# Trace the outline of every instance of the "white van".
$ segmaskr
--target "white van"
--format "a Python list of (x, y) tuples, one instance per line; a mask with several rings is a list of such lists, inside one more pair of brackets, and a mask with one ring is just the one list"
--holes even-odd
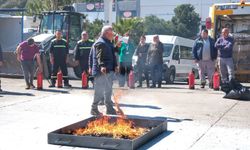
[[(191, 70), (194, 70), (196, 78), (198, 78), (198, 70), (197, 66), (194, 62), (192, 55), (192, 49), (194, 42), (194, 40), (189, 39), (176, 36), (164, 35), (159, 35), (159, 40), (163, 43), (164, 47), (163, 58), (164, 63), (163, 70), (163, 80), (164, 80), (168, 83), (172, 83), (176, 80), (184, 80), (186, 81)], [(154, 35), (147, 35), (146, 38), (146, 43), (151, 43)], [(133, 65), (136, 69), (137, 56), (133, 55)]]

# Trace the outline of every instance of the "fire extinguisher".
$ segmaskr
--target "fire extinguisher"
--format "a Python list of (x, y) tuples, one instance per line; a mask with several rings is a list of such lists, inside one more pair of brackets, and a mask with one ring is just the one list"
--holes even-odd
[(43, 74), (44, 73), (40, 72), (38, 73), (37, 74), (37, 90), (42, 90), (43, 88)]
[(195, 89), (195, 75), (193, 70), (189, 73), (188, 77), (189, 89)]
[(82, 87), (83, 89), (87, 89), (88, 87), (88, 76), (86, 72), (84, 71), (82, 74)]
[(134, 74), (133, 70), (131, 70), (129, 74), (129, 79), (128, 77), (129, 81), (128, 80), (129, 83), (129, 88), (135, 88)]
[(220, 76), (217, 70), (214, 72), (213, 79), (213, 89), (217, 91), (220, 89)]
[(62, 85), (63, 75), (61, 71), (60, 70), (57, 74), (57, 86), (58, 88), (62, 88)]

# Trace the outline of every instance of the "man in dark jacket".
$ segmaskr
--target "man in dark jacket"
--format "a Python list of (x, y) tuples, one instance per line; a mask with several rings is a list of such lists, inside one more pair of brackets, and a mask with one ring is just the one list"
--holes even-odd
[(234, 40), (233, 38), (229, 36), (229, 30), (228, 28), (224, 28), (222, 31), (222, 34), (220, 38), (218, 38), (215, 44), (215, 46), (218, 50), (219, 62), (220, 71), (222, 79), (222, 82), (225, 83), (235, 78), (234, 70), (233, 53)]
[(199, 68), (199, 74), (201, 81), (201, 88), (204, 88), (206, 84), (206, 78), (205, 73), (207, 73), (209, 83), (209, 87), (212, 88), (212, 77), (215, 70), (215, 61), (217, 58), (217, 50), (214, 45), (215, 44), (214, 40), (210, 37), (208, 35), (208, 30), (204, 29), (202, 31), (200, 36), (195, 42), (192, 50), (194, 59), (195, 59), (195, 63), (197, 63)]
[(149, 46), (146, 42), (145, 44), (146, 38), (144, 35), (142, 37), (141, 35), (140, 42), (137, 47), (135, 51), (135, 54), (138, 58), (137, 63), (138, 73), (139, 83), (138, 87), (142, 87), (143, 73), (145, 77), (147, 82), (147, 87), (149, 87), (148, 74), (148, 72), (146, 64), (147, 55)]
[(89, 57), (91, 48), (94, 42), (88, 38), (88, 33), (85, 31), (83, 31), (82, 34), (82, 38), (81, 40), (77, 42), (77, 44), (75, 48), (75, 60), (77, 65), (80, 65), (81, 70), (82, 74), (84, 72), (88, 74), (89, 72)]
[[(0, 67), (2, 67), (3, 63), (3, 57), (1, 45), (0, 46)], [(1, 86), (1, 79), (0, 82), (0, 93), (2, 91)], [(1, 69), (0, 71), (1, 73)]]
[(162, 80), (162, 76), (163, 58), (163, 50), (164, 48), (162, 43), (160, 42), (158, 34), (153, 37), (153, 43), (151, 43), (148, 50), (147, 61), (148, 65), (149, 65), (152, 81), (152, 86), (149, 87), (151, 88), (155, 88), (156, 86), (156, 82), (158, 82), (158, 88), (161, 88)]
[(112, 42), (111, 42), (113, 38), (113, 31), (112, 26), (103, 26), (100, 38), (96, 41), (93, 47), (93, 49), (91, 56), (92, 54), (92, 75), (94, 75), (94, 100), (92, 104), (91, 114), (94, 115), (101, 115), (101, 114), (98, 109), (98, 103), (104, 99), (105, 104), (107, 109), (107, 114), (111, 114), (115, 115), (116, 113), (115, 109), (113, 108), (111, 99), (113, 82), (113, 75), (116, 70), (117, 72), (117, 63), (115, 53), (115, 49)]

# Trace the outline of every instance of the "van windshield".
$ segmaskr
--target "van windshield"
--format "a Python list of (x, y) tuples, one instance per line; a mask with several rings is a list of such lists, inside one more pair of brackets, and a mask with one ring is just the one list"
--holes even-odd
[(164, 46), (163, 57), (169, 57), (172, 51), (173, 45), (174, 44), (163, 44)]

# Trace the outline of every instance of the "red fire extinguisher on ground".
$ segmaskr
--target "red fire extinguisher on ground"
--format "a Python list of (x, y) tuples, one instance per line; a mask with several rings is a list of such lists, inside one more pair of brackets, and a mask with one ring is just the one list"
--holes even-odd
[(217, 91), (220, 89), (220, 75), (218, 71), (216, 69), (213, 76), (213, 89)]
[(188, 77), (189, 89), (195, 89), (195, 75), (193, 70), (189, 73)]
[(82, 74), (82, 87), (83, 89), (87, 89), (88, 87), (88, 76), (86, 72), (84, 71)]
[(133, 70), (131, 70), (129, 74), (129, 79), (128, 77), (129, 81), (128, 79), (129, 87), (130, 88), (135, 88), (134, 74)]
[(57, 74), (57, 86), (58, 88), (62, 88), (62, 85), (63, 75), (61, 71), (60, 70)]
[(38, 72), (37, 75), (37, 90), (42, 90), (43, 88), (43, 73), (42, 72)]

